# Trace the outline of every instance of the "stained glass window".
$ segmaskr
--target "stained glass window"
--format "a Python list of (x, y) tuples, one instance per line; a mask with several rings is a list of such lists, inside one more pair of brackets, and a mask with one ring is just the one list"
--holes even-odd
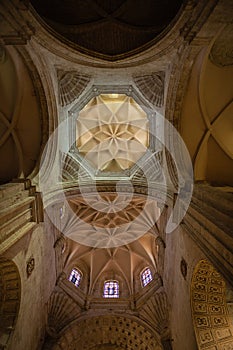
[(72, 270), (69, 277), (69, 281), (70, 281), (77, 287), (79, 287), (81, 280), (82, 276), (81, 272), (77, 269), (73, 268), (75, 269), (72, 269)]
[(118, 298), (119, 296), (119, 285), (118, 281), (110, 280), (109, 281), (105, 281), (104, 286), (104, 288), (103, 297), (108, 298)]
[(143, 287), (144, 287), (149, 284), (152, 280), (153, 279), (152, 274), (150, 268), (148, 268), (144, 269), (141, 273), (141, 280)]

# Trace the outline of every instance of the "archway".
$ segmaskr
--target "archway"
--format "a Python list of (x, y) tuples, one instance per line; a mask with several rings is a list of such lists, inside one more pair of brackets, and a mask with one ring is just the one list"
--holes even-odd
[(198, 349), (205, 349), (214, 350), (223, 349), (232, 349), (233, 339), (233, 328), (227, 306), (226, 297), (226, 284), (222, 277), (206, 259), (199, 261), (194, 270), (191, 286), (191, 302), (192, 314)]
[(102, 315), (103, 316), (94, 317), (78, 321), (74, 323), (63, 332), (57, 342), (50, 348), (53, 350), (64, 349), (69, 350), (84, 349), (82, 350), (101, 349), (117, 349), (121, 350), (125, 349), (132, 350), (137, 348), (139, 350), (161, 350), (162, 347), (159, 341), (154, 334), (153, 334), (140, 323), (127, 317)]

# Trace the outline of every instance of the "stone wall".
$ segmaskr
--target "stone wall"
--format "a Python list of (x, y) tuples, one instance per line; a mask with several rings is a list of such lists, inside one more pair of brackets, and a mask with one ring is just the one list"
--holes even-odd
[(190, 302), (190, 286), (193, 270), (196, 262), (203, 258), (203, 255), (194, 242), (186, 232), (185, 230), (180, 227), (177, 230), (167, 236), (165, 255), (164, 280), (164, 287), (167, 292), (170, 309), (170, 322), (173, 350), (198, 350), (193, 327)]
[(48, 300), (55, 283), (55, 273), (53, 247), (53, 238), (47, 231), (46, 233), (44, 224), (39, 224), (24, 240), (21, 251), (17, 252), (13, 260), (17, 266), (20, 274), (21, 282), (21, 300), (18, 318), (13, 335), (9, 342), (8, 350), (36, 350), (41, 348), (42, 341), (43, 343), (46, 311), (46, 304)]

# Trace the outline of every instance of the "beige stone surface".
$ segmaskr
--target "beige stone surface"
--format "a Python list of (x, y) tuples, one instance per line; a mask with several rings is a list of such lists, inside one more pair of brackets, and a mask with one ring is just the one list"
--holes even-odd
[[(233, 261), (232, 136), (232, 84), (233, 80), (232, 59), (232, 29), (233, 9), (231, 0), (186, 0), (175, 19), (160, 36), (144, 49), (130, 54), (126, 52), (120, 57), (108, 57), (82, 51), (50, 28), (39, 16), (27, 1), (1, 0), (0, 8), (0, 263), (0, 348), (7, 350), (124, 350), (201, 350), (205, 348), (212, 350), (232, 349), (232, 327), (227, 326), (232, 320)], [(182, 157), (174, 134), (167, 135), (163, 125), (158, 122), (159, 112), (176, 127), (183, 139), (190, 155), (194, 171), (194, 192), (186, 215), (173, 233), (166, 234), (167, 221), (172, 213), (174, 225), (178, 216), (172, 211), (181, 191), (190, 189), (190, 183), (186, 183), (186, 172), (178, 173), (178, 166), (169, 151), (171, 150), (185, 169), (185, 161)], [(117, 94), (142, 106), (141, 120), (128, 131), (121, 124), (133, 120), (132, 103), (115, 118), (99, 111), (89, 130), (77, 140), (76, 127), (88, 128), (87, 114), (80, 112), (91, 101), (100, 99), (101, 93), (104, 97)], [(119, 123), (119, 134), (125, 133), (125, 140), (138, 138), (143, 143), (140, 148), (114, 143), (114, 147), (99, 147), (104, 138), (115, 140)], [(103, 284), (109, 280), (119, 282), (119, 298), (103, 298)], [(119, 244), (100, 246), (105, 234), (112, 239), (112, 229), (120, 235)], [(92, 156), (92, 166), (78, 154), (76, 145), (86, 157), (97, 139), (97, 150)], [(151, 268), (152, 281), (143, 287), (140, 273), (146, 268)], [(73, 268), (81, 272), (80, 284), (76, 286), (68, 279)], [(147, 133), (159, 132), (162, 139), (165, 132), (167, 147)], [(208, 266), (208, 279), (203, 278), (204, 269), (198, 269), (201, 260)], [(124, 206), (131, 193), (129, 183), (134, 186), (135, 193), (128, 205)], [(89, 1), (91, 5), (101, 9), (101, 1)], [(217, 299), (218, 281), (224, 288)], [(195, 298), (207, 298), (196, 305)], [(134, 33), (133, 24), (124, 23)], [(210, 313), (220, 309), (219, 317)], [(53, 132), (63, 122), (59, 133)], [(136, 239), (126, 240), (126, 234)], [(39, 172), (41, 158), (44, 165)], [(105, 157), (110, 151), (111, 159)], [(203, 320), (199, 314), (204, 310)], [(117, 195), (117, 180), (120, 182)]]
[[(21, 300), (18, 319), (12, 338), (10, 340), (9, 349), (15, 350), (36, 349), (40, 349), (43, 342), (45, 331), (45, 327), (47, 307), (47, 302), (55, 284), (55, 276), (54, 255), (52, 250), (53, 244), (53, 237), (48, 231), (47, 233), (43, 223), (35, 229), (27, 240), (24, 247), (22, 249), (13, 259), (19, 270), (21, 281)], [(27, 262), (30, 257), (33, 257), (35, 261), (35, 265), (34, 269), (29, 277), (27, 275)]]

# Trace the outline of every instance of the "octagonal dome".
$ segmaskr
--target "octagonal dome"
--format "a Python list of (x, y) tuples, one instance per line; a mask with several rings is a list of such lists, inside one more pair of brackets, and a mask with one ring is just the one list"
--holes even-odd
[(124, 94), (101, 94), (93, 98), (88, 103), (80, 112), (77, 119), (76, 138), (76, 145), (80, 154), (97, 170), (111, 172), (120, 172), (130, 168), (144, 155), (149, 144), (148, 120), (146, 114), (133, 98)]

